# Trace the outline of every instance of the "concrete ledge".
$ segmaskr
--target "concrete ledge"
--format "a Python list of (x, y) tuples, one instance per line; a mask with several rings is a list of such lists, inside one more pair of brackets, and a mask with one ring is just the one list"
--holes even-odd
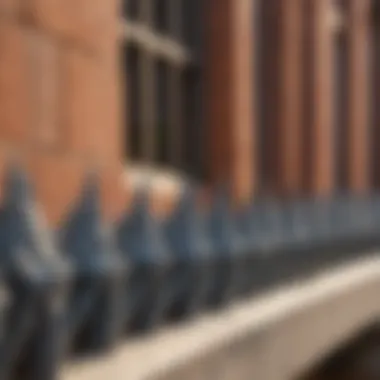
[(206, 380), (286, 380), (300, 374), (327, 354), (355, 335), (380, 317), (380, 259), (373, 254), (373, 258), (354, 262), (326, 272), (309, 279), (232, 306), (217, 313), (205, 315), (184, 325), (165, 328), (149, 336), (129, 341), (120, 347), (108, 357), (100, 360), (70, 364), (62, 373), (62, 380), (177, 380), (181, 379)]

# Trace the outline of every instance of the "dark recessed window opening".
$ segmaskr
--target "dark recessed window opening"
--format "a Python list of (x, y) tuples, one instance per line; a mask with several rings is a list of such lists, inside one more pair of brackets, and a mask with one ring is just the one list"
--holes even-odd
[(343, 192), (347, 190), (348, 186), (348, 172), (347, 161), (348, 155), (348, 138), (347, 134), (348, 130), (347, 119), (347, 109), (348, 101), (347, 97), (348, 72), (348, 50), (347, 37), (345, 33), (338, 33), (335, 38), (334, 51), (334, 107), (334, 136), (336, 157), (335, 158), (335, 170), (337, 182), (337, 187), (338, 191)]
[(200, 177), (203, 170), (203, 155), (204, 139), (202, 125), (202, 65), (202, 29), (203, 11), (202, 0), (129, 0), (124, 3), (124, 13), (123, 26), (124, 36), (123, 53), (126, 88), (126, 136), (125, 153), (128, 160), (149, 164), (153, 166), (179, 169), (187, 174)]

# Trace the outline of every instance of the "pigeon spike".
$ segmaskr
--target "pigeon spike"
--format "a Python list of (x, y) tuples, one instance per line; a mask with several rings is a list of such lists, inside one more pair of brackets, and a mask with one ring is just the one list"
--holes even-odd
[(225, 214), (225, 213), (229, 213), (231, 205), (231, 201), (229, 187), (226, 185), (222, 185), (216, 192), (214, 198), (214, 202), (212, 202), (213, 206), (213, 212), (219, 215), (220, 213)]
[(81, 208), (91, 210), (96, 213), (100, 215), (101, 196), (100, 179), (98, 172), (94, 170), (90, 170), (86, 175), (83, 182), (82, 189), (82, 193), (79, 199), (79, 205), (81, 205)]
[(170, 216), (166, 221), (166, 230), (169, 235), (176, 235), (178, 238), (178, 230), (180, 230), (181, 234), (185, 231), (189, 231), (189, 223), (193, 228), (192, 224), (196, 217), (197, 212), (196, 205), (196, 191), (191, 186), (186, 186), (186, 188), (182, 191), (178, 200), (176, 206), (173, 210)]
[(18, 163), (12, 163), (6, 172), (4, 180), (4, 202), (7, 204), (21, 205), (20, 204), (26, 201), (31, 197), (33, 193), (28, 181), (27, 175)]
[(82, 231), (83, 229), (96, 231), (101, 221), (100, 193), (99, 188), (99, 180), (95, 172), (89, 172), (86, 177), (82, 186), (81, 193), (76, 202), (76, 203), (69, 213), (63, 229), (67, 233), (76, 235), (78, 231)]
[(217, 188), (217, 193), (222, 197), (230, 198), (229, 197), (232, 191), (231, 186), (232, 185), (227, 182), (222, 182), (224, 183), (220, 183)]
[(150, 189), (148, 185), (144, 185), (135, 190), (135, 194), (133, 195), (133, 199), (132, 212), (137, 214), (142, 213), (149, 212), (150, 208), (150, 193), (151, 193)]
[[(142, 230), (149, 229), (150, 223), (150, 191), (148, 187), (144, 186), (136, 190), (132, 198), (132, 204), (129, 211), (122, 216), (119, 222), (119, 227), (120, 235), (122, 240), (128, 240), (127, 235), (136, 233), (140, 234)], [(130, 231), (126, 234), (126, 230)]]
[(176, 206), (176, 210), (180, 212), (184, 211), (193, 210), (196, 203), (197, 192), (194, 188), (190, 186), (186, 186), (181, 193)]

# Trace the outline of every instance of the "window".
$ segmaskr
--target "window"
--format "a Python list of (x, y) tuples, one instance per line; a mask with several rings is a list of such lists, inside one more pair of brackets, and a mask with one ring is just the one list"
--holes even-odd
[(125, 148), (126, 157), (130, 161), (156, 168), (173, 169), (198, 178), (203, 175), (204, 130), (202, 124), (202, 19), (203, 15), (202, 0), (124, 0), (123, 13), (123, 55), (127, 96), (126, 112), (127, 128)]
[(334, 148), (334, 168), (335, 186), (338, 192), (344, 192), (348, 190), (349, 184), (349, 174), (348, 159), (349, 155), (348, 116), (347, 110), (348, 102), (348, 83), (350, 79), (349, 70), (349, 49), (348, 30), (346, 26), (348, 18), (348, 4), (346, 0), (333, 0), (330, 4), (330, 10), (329, 14), (330, 20), (330, 27), (329, 31), (332, 41), (332, 86), (333, 92), (332, 107), (333, 117), (332, 121)]
[(265, 193), (270, 184), (271, 179), (269, 175), (270, 169), (268, 162), (268, 152), (270, 152), (270, 135), (266, 126), (268, 125), (268, 115), (270, 112), (268, 97), (270, 95), (267, 87), (268, 69), (268, 65), (266, 65), (266, 59), (268, 46), (265, 42), (267, 17), (268, 17), (264, 3), (265, 0), (261, 0), (254, 3), (254, 27), (252, 39), (255, 41), (254, 60), (253, 59), (254, 69), (254, 90), (255, 94), (253, 106), (256, 112), (256, 127), (255, 132), (257, 136), (256, 138), (258, 142), (256, 145), (257, 152), (255, 157), (258, 162), (258, 193)]

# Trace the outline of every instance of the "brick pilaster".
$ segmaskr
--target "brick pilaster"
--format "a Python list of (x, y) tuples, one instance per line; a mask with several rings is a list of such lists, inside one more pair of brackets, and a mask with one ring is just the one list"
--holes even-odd
[(305, 55), (307, 64), (305, 77), (306, 81), (305, 86), (307, 90), (306, 97), (307, 101), (306, 116), (307, 135), (304, 153), (304, 158), (307, 162), (304, 173), (306, 189), (319, 196), (328, 195), (334, 188), (334, 147), (333, 124), (333, 30), (331, 23), (331, 0), (306, 0), (306, 12), (305, 23), (307, 36)]
[(206, 96), (207, 106), (206, 125), (209, 131), (208, 155), (210, 162), (211, 177), (214, 182), (230, 180), (238, 198), (246, 198), (251, 195), (255, 181), (254, 144), (253, 93), (253, 0), (211, 0), (209, 5), (207, 25), (208, 33), (207, 37), (208, 41), (206, 65)]
[(302, 190), (303, 160), (302, 156), (303, 132), (303, 124), (302, 115), (304, 108), (302, 93), (303, 55), (303, 0), (291, 0), (285, 1), (267, 0), (262, 2), (264, 19), (263, 24), (263, 68), (265, 79), (265, 85), (261, 94), (265, 100), (265, 127), (268, 138), (264, 164), (269, 182), (266, 186), (268, 190), (279, 195), (298, 195)]
[(348, 99), (347, 115), (348, 139), (348, 153), (347, 157), (348, 173), (348, 183), (351, 190), (358, 192), (363, 192), (369, 189), (370, 180), (369, 153), (369, 99), (369, 54), (368, 47), (370, 35), (371, 7), (371, 0), (348, 0), (348, 18), (347, 22), (348, 44), (348, 89), (347, 93)]
[[(119, 0), (0, 0), (0, 150), (17, 152), (23, 161), (36, 188), (37, 194), (48, 214), (50, 222), (57, 223), (79, 192), (81, 182), (89, 164), (93, 162), (100, 164), (99, 173), (104, 189), (104, 204), (116, 209), (110, 199), (120, 199), (116, 193), (123, 188), (120, 179), (123, 170), (121, 152), (122, 137), (121, 102), (119, 59)], [(118, 212), (124, 205), (120, 202)], [(0, 160), (6, 159), (5, 152)]]

